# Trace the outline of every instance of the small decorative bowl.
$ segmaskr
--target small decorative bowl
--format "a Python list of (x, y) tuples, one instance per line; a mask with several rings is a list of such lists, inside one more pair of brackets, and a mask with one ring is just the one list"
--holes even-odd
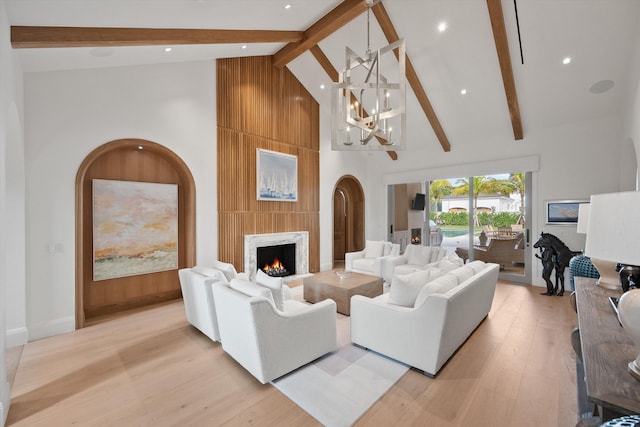
[(339, 278), (341, 280), (350, 277), (351, 273), (347, 271), (343, 270), (338, 270), (334, 272)]

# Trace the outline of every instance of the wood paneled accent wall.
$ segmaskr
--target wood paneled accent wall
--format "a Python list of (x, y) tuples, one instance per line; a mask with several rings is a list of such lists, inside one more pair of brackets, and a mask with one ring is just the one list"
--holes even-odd
[[(244, 235), (255, 234), (300, 231), (309, 231), (309, 272), (319, 272), (319, 105), (287, 68), (278, 69), (272, 66), (271, 56), (217, 59), (217, 146), (218, 256), (220, 260), (232, 263), (238, 271), (244, 271)], [(256, 151), (259, 148), (298, 156), (298, 202), (258, 201), (256, 195)]]

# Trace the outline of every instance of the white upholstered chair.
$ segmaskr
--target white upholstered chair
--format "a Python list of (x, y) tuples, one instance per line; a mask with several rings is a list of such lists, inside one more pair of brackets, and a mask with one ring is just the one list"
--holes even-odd
[(349, 252), (345, 254), (345, 270), (382, 277), (382, 264), (384, 259), (399, 255), (400, 245), (384, 241), (373, 241), (367, 240), (364, 250), (353, 252)]
[(212, 288), (213, 283), (221, 281), (226, 281), (224, 274), (218, 270), (208, 267), (196, 266), (192, 268), (183, 268), (178, 271), (181, 288), (186, 315), (188, 322), (214, 341), (220, 341), (220, 336), (218, 328), (216, 313)]
[(217, 309), (218, 323), (222, 341), (222, 348), (226, 352), (263, 384), (290, 372), (324, 355), (337, 349), (336, 324), (336, 304), (332, 299), (324, 300), (311, 306), (294, 300), (285, 300), (283, 310), (277, 309), (271, 291), (255, 283), (240, 279), (233, 279), (231, 283), (221, 282), (216, 283), (213, 290)]

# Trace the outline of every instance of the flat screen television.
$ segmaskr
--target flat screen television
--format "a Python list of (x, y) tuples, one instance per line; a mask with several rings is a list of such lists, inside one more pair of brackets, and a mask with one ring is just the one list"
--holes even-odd
[(411, 209), (414, 210), (424, 210), (425, 208), (425, 194), (420, 193), (416, 193), (414, 200), (413, 200)]

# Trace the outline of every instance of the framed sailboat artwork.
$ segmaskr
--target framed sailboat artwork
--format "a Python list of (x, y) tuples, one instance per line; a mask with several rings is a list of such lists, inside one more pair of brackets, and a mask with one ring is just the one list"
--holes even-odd
[(257, 168), (256, 173), (257, 183), (256, 187), (257, 191), (257, 200), (266, 201), (276, 201), (297, 202), (298, 198), (297, 185), (297, 156), (263, 149), (257, 149), (257, 155), (256, 162)]

